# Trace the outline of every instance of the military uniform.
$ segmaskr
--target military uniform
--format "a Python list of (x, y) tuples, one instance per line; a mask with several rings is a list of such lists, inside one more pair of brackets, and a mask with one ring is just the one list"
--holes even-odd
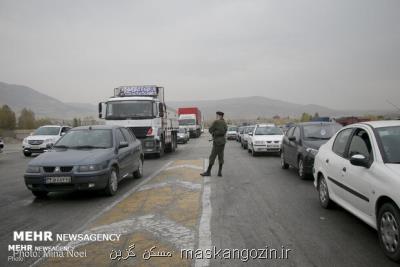
[(222, 176), (222, 166), (224, 162), (224, 150), (226, 142), (227, 125), (223, 117), (224, 113), (219, 111), (216, 113), (221, 117), (214, 121), (209, 129), (209, 131), (213, 138), (213, 146), (211, 154), (209, 158), (209, 165), (207, 171), (200, 174), (203, 176), (210, 176), (212, 167), (215, 162), (216, 157), (218, 156), (219, 168), (218, 172), (218, 176)]
[(224, 119), (218, 119), (220, 120), (215, 120), (209, 129), (210, 134), (213, 136), (213, 146), (211, 154), (209, 158), (209, 165), (213, 165), (217, 156), (218, 156), (218, 161), (221, 166), (224, 162), (224, 150), (226, 142), (226, 139), (227, 125)]

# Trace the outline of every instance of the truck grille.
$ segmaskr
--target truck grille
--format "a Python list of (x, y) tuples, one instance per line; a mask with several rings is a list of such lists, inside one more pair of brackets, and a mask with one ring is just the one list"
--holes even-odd
[(43, 140), (30, 140), (27, 142), (31, 145), (41, 145), (43, 142)]
[(151, 127), (129, 127), (132, 131), (136, 137), (137, 138), (145, 138), (147, 134), (148, 130)]

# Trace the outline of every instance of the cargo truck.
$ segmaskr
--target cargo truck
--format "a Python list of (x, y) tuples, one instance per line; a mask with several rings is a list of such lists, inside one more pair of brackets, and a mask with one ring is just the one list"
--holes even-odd
[(179, 127), (183, 127), (188, 129), (190, 133), (190, 137), (194, 137), (196, 138), (200, 136), (202, 131), (202, 120), (201, 111), (196, 107), (184, 107), (182, 108), (178, 108), (179, 122)]
[(164, 97), (164, 88), (153, 85), (145, 85), (143, 86), (122, 86), (114, 89), (114, 96), (110, 98), (105, 102), (99, 103), (99, 118), (104, 118), (106, 124), (123, 126), (131, 129), (137, 138), (141, 140), (144, 154), (154, 154), (160, 158), (166, 152), (174, 152), (177, 147), (177, 134), (179, 129), (178, 116), (175, 109), (167, 107)]

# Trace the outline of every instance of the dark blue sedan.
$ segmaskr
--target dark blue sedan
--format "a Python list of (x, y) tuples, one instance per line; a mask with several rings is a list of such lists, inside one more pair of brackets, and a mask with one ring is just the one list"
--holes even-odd
[(103, 126), (86, 126), (74, 128), (67, 133), (55, 144), (51, 150), (30, 161), (24, 176), (27, 188), (37, 197), (46, 197), (49, 192), (53, 192), (83, 190), (103, 190), (106, 195), (114, 195), (117, 191), (119, 181), (126, 177), (133, 175), (133, 177), (138, 178), (142, 177), (144, 156), (140, 140), (137, 140), (133, 133), (126, 128), (117, 126)]

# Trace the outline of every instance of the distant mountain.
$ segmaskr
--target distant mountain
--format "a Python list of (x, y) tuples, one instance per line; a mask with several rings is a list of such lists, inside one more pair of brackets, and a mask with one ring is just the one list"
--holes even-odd
[(74, 117), (97, 116), (97, 110), (96, 106), (92, 104), (70, 103), (65, 103), (47, 95), (41, 93), (29, 87), (20, 85), (8, 84), (0, 81), (0, 105), (8, 104), (15, 112), (19, 113), (24, 108), (29, 108), (35, 112), (36, 117), (40, 117), (61, 118), (70, 119)]
[(220, 110), (225, 112), (227, 118), (246, 119), (254, 119), (258, 117), (268, 117), (270, 118), (276, 115), (283, 117), (289, 116), (292, 117), (300, 117), (303, 112), (306, 112), (313, 115), (317, 112), (321, 116), (338, 116), (374, 114), (380, 113), (383, 111), (352, 111), (336, 110), (314, 104), (304, 105), (277, 100), (259, 96), (255, 96), (251, 97), (234, 98), (215, 100), (191, 101), (177, 101), (167, 102), (167, 104), (175, 108), (189, 106), (196, 106), (200, 108), (206, 120), (207, 119), (211, 119), (215, 117), (215, 111)]

